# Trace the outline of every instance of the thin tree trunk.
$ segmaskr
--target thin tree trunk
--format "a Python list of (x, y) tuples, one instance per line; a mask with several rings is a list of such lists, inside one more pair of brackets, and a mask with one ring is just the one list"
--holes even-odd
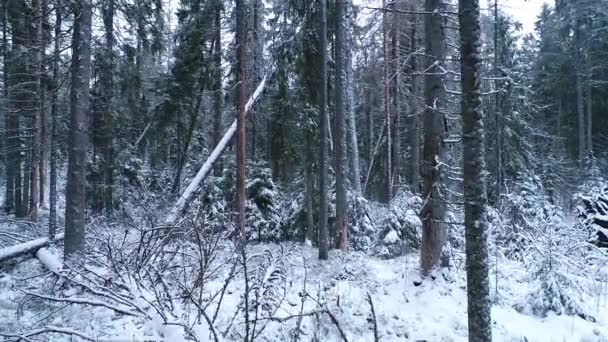
[(92, 4), (90, 0), (83, 0), (73, 4), (75, 16), (72, 47), (72, 80), (70, 105), (71, 109), (68, 170), (66, 196), (65, 232), (64, 257), (66, 259), (84, 252), (85, 227), (86, 179), (86, 160), (88, 145), (89, 86), (91, 62), (91, 42)]
[[(392, 145), (391, 151), (392, 167), (390, 183), (391, 191), (391, 196), (395, 192), (394, 188), (395, 184), (399, 179), (401, 160), (401, 144), (400, 123), (401, 109), (400, 96), (401, 98), (400, 88), (401, 84), (399, 54), (400, 46), (399, 41), (400, 23), (401, 19), (398, 13), (393, 13), (393, 20), (391, 32), (391, 67), (392, 78), (391, 82), (392, 98), (392, 118), (393, 122), (392, 127), (393, 130), (391, 139)], [(398, 0), (393, 3), (393, 9), (399, 10)]]
[(43, 60), (40, 61), (40, 68), (41, 90), (39, 98), (40, 102), (40, 127), (40, 149), (41, 147), (39, 163), (39, 200), (38, 204), (40, 208), (45, 208), (46, 175), (46, 161), (47, 151), (46, 147), (49, 141), (48, 136), (48, 112), (46, 109), (46, 100), (48, 85), (46, 81), (46, 77), (42, 78), (46, 73), (46, 64), (44, 61), (46, 58), (45, 54), (47, 47), (44, 35), (44, 26), (48, 24), (48, 4), (47, 0), (39, 0), (42, 1), (42, 9), (41, 7), (42, 16), (40, 24), (40, 31), (38, 36), (40, 37), (40, 48), (42, 52), (42, 56)]
[(585, 132), (586, 134), (585, 121), (584, 97), (583, 88), (583, 71), (582, 69), (583, 65), (582, 42), (579, 41), (582, 39), (579, 25), (580, 25), (578, 18), (575, 24), (576, 25), (575, 32), (575, 45), (576, 51), (575, 55), (576, 89), (576, 100), (578, 124), (578, 158), (579, 166), (582, 167), (586, 156), (586, 143)]
[[(215, 29), (214, 35), (215, 43), (214, 41), (215, 51), (213, 58), (214, 71), (213, 75), (215, 87), (214, 86), (213, 106), (214, 110), (213, 117), (213, 144), (214, 148), (218, 146), (221, 136), (222, 107), (223, 95), (222, 81), (223, 75), (221, 61), (222, 57), (221, 36), (221, 16), (222, 4), (220, 0), (216, 0), (216, 9), (214, 21)], [(214, 176), (219, 177), (222, 173), (222, 166), (221, 159), (219, 159), (214, 168)]]
[(56, 234), (57, 197), (57, 147), (58, 143), (57, 130), (58, 101), (59, 83), (59, 72), (60, 50), (61, 48), (60, 43), (62, 16), (62, 0), (56, 0), (55, 9), (56, 14), (54, 36), (54, 49), (52, 67), (52, 77), (53, 83), (51, 105), (51, 137), (49, 146), (50, 150), (50, 173), (49, 196), (49, 235), (52, 239)]
[(15, 143), (13, 138), (16, 132), (13, 115), (11, 111), (9, 88), (10, 87), (8, 78), (9, 70), (8, 61), (9, 63), (8, 38), (8, 22), (7, 18), (8, 14), (8, 0), (2, 1), (2, 46), (3, 70), (3, 91), (5, 114), (5, 148), (6, 152), (5, 156), (6, 168), (6, 187), (4, 209), (9, 214), (15, 207), (15, 166), (16, 162), (14, 149), (16, 149)]
[[(390, 93), (390, 65), (391, 67), (388, 39), (388, 12), (384, 10), (383, 17), (383, 43), (384, 65), (383, 64), (384, 72), (384, 115), (387, 126), (386, 155), (386, 168), (385, 191), (385, 199), (386, 203), (390, 203), (392, 196), (392, 152), (391, 150), (392, 146), (391, 138), (392, 140), (392, 135)], [(383, 0), (383, 8), (386, 8), (386, 0)]]
[(488, 225), (486, 218), (486, 205), (484, 139), (483, 115), (481, 109), (480, 86), (481, 60), (480, 49), (481, 43), (480, 39), (479, 0), (459, 0), (459, 7), (461, 62), (462, 107), (463, 123), (463, 143), (465, 215), (466, 260), (468, 312), (468, 329), (470, 342), (492, 342), (491, 313), (491, 306), (489, 290), (488, 249), (487, 243)]
[(246, 95), (247, 74), (246, 53), (247, 28), (246, 11), (244, 0), (236, 0), (237, 26), (237, 32), (236, 36), (237, 42), (237, 49), (238, 81), (237, 91), (238, 105), (237, 135), (236, 154), (237, 171), (236, 178), (236, 226), (238, 230), (238, 235), (242, 243), (246, 242), (245, 219), (246, 185), (245, 165), (246, 161), (246, 112), (245, 108), (247, 100)]
[[(351, 181), (354, 192), (361, 195), (361, 180), (360, 171), (359, 154), (357, 130), (355, 110), (354, 88), (353, 69), (352, 50), (347, 48), (347, 64), (346, 62), (347, 74), (346, 80), (347, 82), (348, 108), (347, 112), (349, 149), (350, 153), (349, 157), (351, 173)], [(350, 15), (352, 12), (352, 6), (348, 5), (348, 34), (349, 40), (352, 35), (352, 28)]]
[(103, 2), (102, 12), (105, 34), (105, 43), (103, 55), (104, 66), (101, 71), (100, 80), (102, 88), (102, 104), (103, 126), (102, 151), (104, 159), (104, 207), (107, 213), (113, 211), (114, 159), (113, 120), (113, 102), (114, 84), (113, 80), (114, 66), (114, 54), (113, 50), (114, 44), (114, 24), (115, 4), (115, 0), (107, 0)]
[(328, 164), (328, 119), (326, 111), (327, 107), (327, 62), (328, 58), (327, 53), (327, 7), (326, 0), (319, 0), (321, 21), (320, 34), (321, 72), (319, 113), (320, 129), (320, 145), (319, 168), (319, 259), (324, 260), (328, 259), (329, 240), (328, 223)]
[(418, 89), (417, 84), (418, 80), (416, 75), (417, 71), (417, 58), (415, 53), (417, 48), (417, 16), (413, 15), (410, 34), (410, 53), (412, 54), (410, 58), (411, 83), (410, 90), (410, 106), (411, 126), (409, 134), (410, 152), (410, 166), (409, 164), (411, 186), (414, 193), (419, 193), (420, 189), (420, 156), (418, 102), (417, 98), (418, 94)]
[(444, 37), (444, 17), (440, 12), (444, 10), (443, 0), (425, 0), (425, 11), (433, 13), (425, 16), (426, 53), (429, 55), (425, 69), (429, 74), (425, 75), (425, 95), (423, 173), (423, 196), (424, 204), (420, 213), (423, 224), (421, 251), (421, 273), (424, 277), (429, 274), (433, 268), (437, 266), (441, 258), (442, 250), (446, 240), (446, 227), (442, 224), (445, 208), (440, 190), (442, 169), (439, 163), (443, 155), (442, 151), (443, 139), (445, 133), (444, 120), (442, 112), (445, 100), (445, 91), (442, 72), (441, 63), (445, 56)]
[(30, 188), (30, 220), (37, 223), (38, 217), (38, 207), (40, 199), (39, 192), (39, 187), (40, 183), (39, 178), (40, 174), (41, 152), (41, 124), (43, 105), (41, 102), (42, 98), (42, 86), (41, 82), (42, 62), (42, 58), (43, 52), (42, 47), (43, 19), (42, 0), (36, 0), (34, 6), (35, 6), (36, 26), (36, 34), (33, 40), (35, 60), (34, 63), (34, 73), (36, 93), (35, 106), (32, 122), (32, 152)]
[(335, 222), (336, 236), (336, 247), (345, 252), (348, 247), (347, 197), (346, 194), (346, 167), (347, 169), (345, 116), (348, 97), (347, 92), (348, 81), (347, 80), (347, 50), (349, 50), (347, 24), (347, 0), (336, 0), (335, 55), (335, 137), (336, 141), (335, 146), (336, 199), (336, 218)]
[(306, 164), (304, 165), (305, 177), (305, 194), (306, 216), (306, 231), (302, 235), (303, 241), (313, 241), (314, 237), (314, 224), (313, 201), (314, 188), (313, 167), (314, 159), (312, 142), (313, 140), (311, 132), (306, 132), (306, 143), (305, 150), (306, 156)]
[(496, 205), (500, 206), (501, 197), (502, 175), (502, 134), (503, 130), (502, 121), (502, 115), (505, 115), (502, 111), (502, 94), (499, 92), (501, 85), (498, 79), (499, 77), (499, 56), (501, 52), (499, 51), (498, 30), (499, 30), (498, 23), (498, 0), (494, 0), (494, 5), (494, 76), (496, 79), (494, 82), (496, 94), (495, 97), (495, 120), (496, 126), (495, 139), (496, 149), (496, 172), (495, 197)]
[[(587, 140), (587, 157), (593, 156), (593, 132), (592, 128), (593, 120), (593, 93), (592, 86), (590, 83), (587, 87), (587, 110), (586, 121), (587, 119), (586, 126), (587, 132), (586, 136)], [(591, 79), (588, 81), (591, 82)]]

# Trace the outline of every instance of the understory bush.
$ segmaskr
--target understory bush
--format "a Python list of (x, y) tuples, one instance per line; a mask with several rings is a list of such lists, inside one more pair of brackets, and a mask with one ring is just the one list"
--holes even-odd
[(493, 232), (494, 239), (507, 258), (521, 260), (529, 272), (528, 293), (516, 307), (518, 310), (542, 316), (551, 311), (557, 314), (579, 315), (585, 317), (583, 302), (584, 295), (581, 281), (593, 278), (593, 270), (588, 261), (594, 252), (586, 238), (586, 233), (572, 224), (561, 207), (555, 204), (545, 190), (539, 177), (531, 176), (521, 180), (510, 193), (506, 195), (505, 207), (507, 215), (503, 219), (501, 227)]

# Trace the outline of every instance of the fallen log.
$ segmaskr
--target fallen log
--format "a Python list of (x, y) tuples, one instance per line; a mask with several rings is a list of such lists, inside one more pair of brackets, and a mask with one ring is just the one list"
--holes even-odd
[[(232, 124), (214, 149), (189, 185), (184, 191), (177, 202), (170, 211), (165, 220), (165, 225), (173, 225), (181, 216), (192, 200), (197, 189), (210, 173), (213, 165), (225, 150), (228, 144), (235, 134), (237, 125), (237, 120), (235, 119)], [(270, 73), (266, 74), (246, 104), (245, 109), (245, 115), (250, 111), (253, 105), (261, 95), (266, 85), (267, 80), (272, 71)]]
[(48, 237), (41, 238), (33, 240), (20, 244), (0, 249), (0, 262), (1, 262), (17, 257), (27, 254), (32, 254), (32, 256), (40, 249), (47, 246), (53, 242), (64, 239), (64, 234), (57, 234), (53, 240)]

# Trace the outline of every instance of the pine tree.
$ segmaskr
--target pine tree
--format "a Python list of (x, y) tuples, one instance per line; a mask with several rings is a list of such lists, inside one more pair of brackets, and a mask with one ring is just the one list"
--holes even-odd
[(71, 117), (70, 121), (68, 173), (67, 177), (66, 200), (64, 258), (68, 258), (84, 252), (85, 232), (85, 205), (86, 165), (88, 145), (88, 137), (89, 95), (89, 86), (91, 63), (91, 39), (92, 17), (92, 4), (90, 0), (82, 0), (73, 4), (73, 9), (75, 16), (72, 41), (72, 79), (70, 103)]
[(443, 70), (440, 66), (445, 55), (445, 48), (444, 17), (440, 12), (444, 10), (443, 0), (425, 0), (425, 11), (433, 14), (425, 15), (425, 42), (427, 55), (425, 69), (427, 73), (424, 80), (425, 85), (424, 136), (424, 144), (422, 172), (423, 180), (423, 196), (425, 202), (420, 214), (423, 225), (421, 253), (421, 272), (423, 276), (428, 275), (432, 269), (438, 265), (441, 257), (443, 246), (446, 240), (446, 227), (442, 224), (445, 208), (440, 190), (442, 175), (442, 168), (440, 164), (444, 156), (442, 147), (446, 129), (443, 116), (443, 108), (446, 96), (443, 80)]
[(328, 223), (328, 163), (328, 123), (326, 111), (327, 109), (327, 62), (328, 58), (327, 53), (327, 7), (326, 0), (319, 0), (320, 6), (320, 36), (321, 66), (320, 79), (321, 77), (321, 86), (319, 100), (320, 144), (319, 167), (319, 190), (320, 194), (319, 207), (319, 259), (324, 260), (328, 259), (329, 240)]
[(336, 61), (335, 72), (335, 160), (336, 184), (336, 221), (335, 225), (336, 237), (336, 247), (344, 251), (348, 248), (348, 221), (347, 216), (346, 179), (347, 160), (346, 151), (346, 129), (345, 125), (347, 101), (347, 51), (349, 48), (346, 25), (347, 21), (347, 0), (336, 0), (335, 57)]
[(237, 54), (236, 58), (237, 62), (238, 78), (237, 92), (238, 106), (237, 137), (236, 147), (237, 153), (236, 159), (237, 161), (236, 192), (236, 224), (239, 238), (244, 242), (246, 238), (245, 231), (245, 212), (246, 190), (245, 168), (246, 158), (246, 116), (245, 107), (247, 100), (246, 92), (247, 76), (246, 57), (247, 27), (246, 10), (244, 0), (236, 0), (237, 26), (236, 34)]
[(461, 66), (461, 79), (462, 93), (461, 106), (463, 121), (462, 135), (463, 139), (463, 158), (465, 205), (466, 270), (467, 274), (468, 323), (469, 341), (474, 342), (491, 342), (492, 338), (490, 310), (491, 305), (489, 292), (487, 232), (488, 226), (486, 215), (485, 162), (484, 153), (484, 133), (483, 116), (481, 108), (480, 83), (481, 59), (480, 50), (481, 42), (480, 37), (479, 0), (459, 0), (459, 9)]

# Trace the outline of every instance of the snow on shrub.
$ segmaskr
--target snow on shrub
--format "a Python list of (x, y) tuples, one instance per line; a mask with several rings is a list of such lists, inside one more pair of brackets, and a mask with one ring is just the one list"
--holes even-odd
[[(386, 258), (391, 258), (400, 256), (406, 253), (411, 252), (419, 248), (421, 240), (421, 230), (422, 224), (418, 215), (418, 211), (422, 204), (422, 199), (408, 191), (399, 191), (393, 199), (389, 208), (384, 208), (385, 212), (381, 222), (381, 229), (375, 243), (374, 250), (374, 254)], [(377, 211), (377, 216), (383, 215)]]
[(599, 181), (591, 184), (584, 185), (579, 193), (574, 196), (574, 202), (576, 203), (575, 214), (580, 219), (581, 228), (585, 230), (589, 233), (589, 242), (603, 248), (608, 248), (608, 186), (603, 182)]
[(272, 179), (272, 173), (270, 169), (262, 164), (256, 164), (251, 169), (250, 177), (246, 184), (248, 200), (246, 206), (246, 221), (248, 238), (260, 241), (280, 241), (283, 237), (280, 217), (278, 213), (280, 194)]
[(515, 308), (521, 311), (537, 315), (544, 316), (551, 311), (559, 315), (563, 314), (584, 316), (581, 281), (590, 277), (590, 268), (585, 264), (586, 256), (590, 251), (583, 232), (570, 224), (564, 215), (564, 210), (555, 204), (545, 190), (539, 177), (532, 176), (524, 179), (516, 185), (513, 192), (506, 196), (505, 206), (508, 214), (502, 229), (494, 232), (494, 241), (502, 247), (506, 257), (523, 261), (530, 274), (528, 293)]

